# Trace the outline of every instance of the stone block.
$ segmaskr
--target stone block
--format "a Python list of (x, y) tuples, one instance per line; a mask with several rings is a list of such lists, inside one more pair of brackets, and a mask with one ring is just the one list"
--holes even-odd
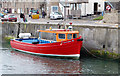
[[(118, 13), (105, 13), (103, 17), (103, 22), (106, 23), (110, 23), (115, 24), (119, 22), (118, 19)], [(115, 11), (114, 10), (114, 12), (115, 12)]]

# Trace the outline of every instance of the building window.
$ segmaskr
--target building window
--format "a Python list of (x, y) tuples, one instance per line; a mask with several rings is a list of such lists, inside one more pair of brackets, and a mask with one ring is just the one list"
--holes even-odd
[(58, 6), (52, 6), (51, 8), (51, 12), (58, 12)]
[(77, 10), (81, 9), (81, 4), (77, 4)]
[(71, 4), (70, 6), (71, 10), (75, 10), (75, 4)]
[(32, 0), (32, 4), (34, 4), (34, 0)]

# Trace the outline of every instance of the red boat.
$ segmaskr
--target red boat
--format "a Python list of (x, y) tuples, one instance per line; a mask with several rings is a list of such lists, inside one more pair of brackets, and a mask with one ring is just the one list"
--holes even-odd
[[(13, 39), (10, 41), (11, 47), (17, 50), (28, 53), (33, 54), (48, 56), (53, 56), (68, 57), (74, 57), (79, 58), (80, 56), (80, 50), (82, 46), (82, 44), (83, 38), (82, 40), (81, 36), (77, 36), (79, 35), (79, 32), (77, 31), (61, 30), (38, 30), (39, 34), (39, 38), (23, 38)], [(41, 36), (43, 32), (46, 33), (50, 33), (54, 34), (54, 39), (52, 40), (47, 40), (40, 38), (43, 36)], [(48, 37), (50, 37), (49, 34)]]

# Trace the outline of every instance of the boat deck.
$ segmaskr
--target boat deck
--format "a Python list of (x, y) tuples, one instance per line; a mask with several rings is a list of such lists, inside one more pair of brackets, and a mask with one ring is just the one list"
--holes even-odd
[(34, 38), (36, 39), (17, 39), (15, 40), (20, 41), (25, 43), (38, 44), (44, 44), (51, 43), (55, 43), (57, 41), (47, 40), (44, 39), (38, 40), (38, 38)]

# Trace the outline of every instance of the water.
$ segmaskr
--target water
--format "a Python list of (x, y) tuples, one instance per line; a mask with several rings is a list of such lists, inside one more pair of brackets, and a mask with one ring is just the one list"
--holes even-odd
[(88, 57), (81, 57), (81, 59), (79, 60), (64, 59), (60, 59), (45, 57), (38, 56), (27, 54), (12, 50), (10, 47), (10, 45), (6, 43), (3, 43), (3, 47), (0, 49), (0, 53), (2, 60), (0, 60), (1, 65), (0, 72), (0, 73), (5, 74), (118, 74), (118, 63), (117, 61), (113, 61), (101, 60), (96, 58)]

